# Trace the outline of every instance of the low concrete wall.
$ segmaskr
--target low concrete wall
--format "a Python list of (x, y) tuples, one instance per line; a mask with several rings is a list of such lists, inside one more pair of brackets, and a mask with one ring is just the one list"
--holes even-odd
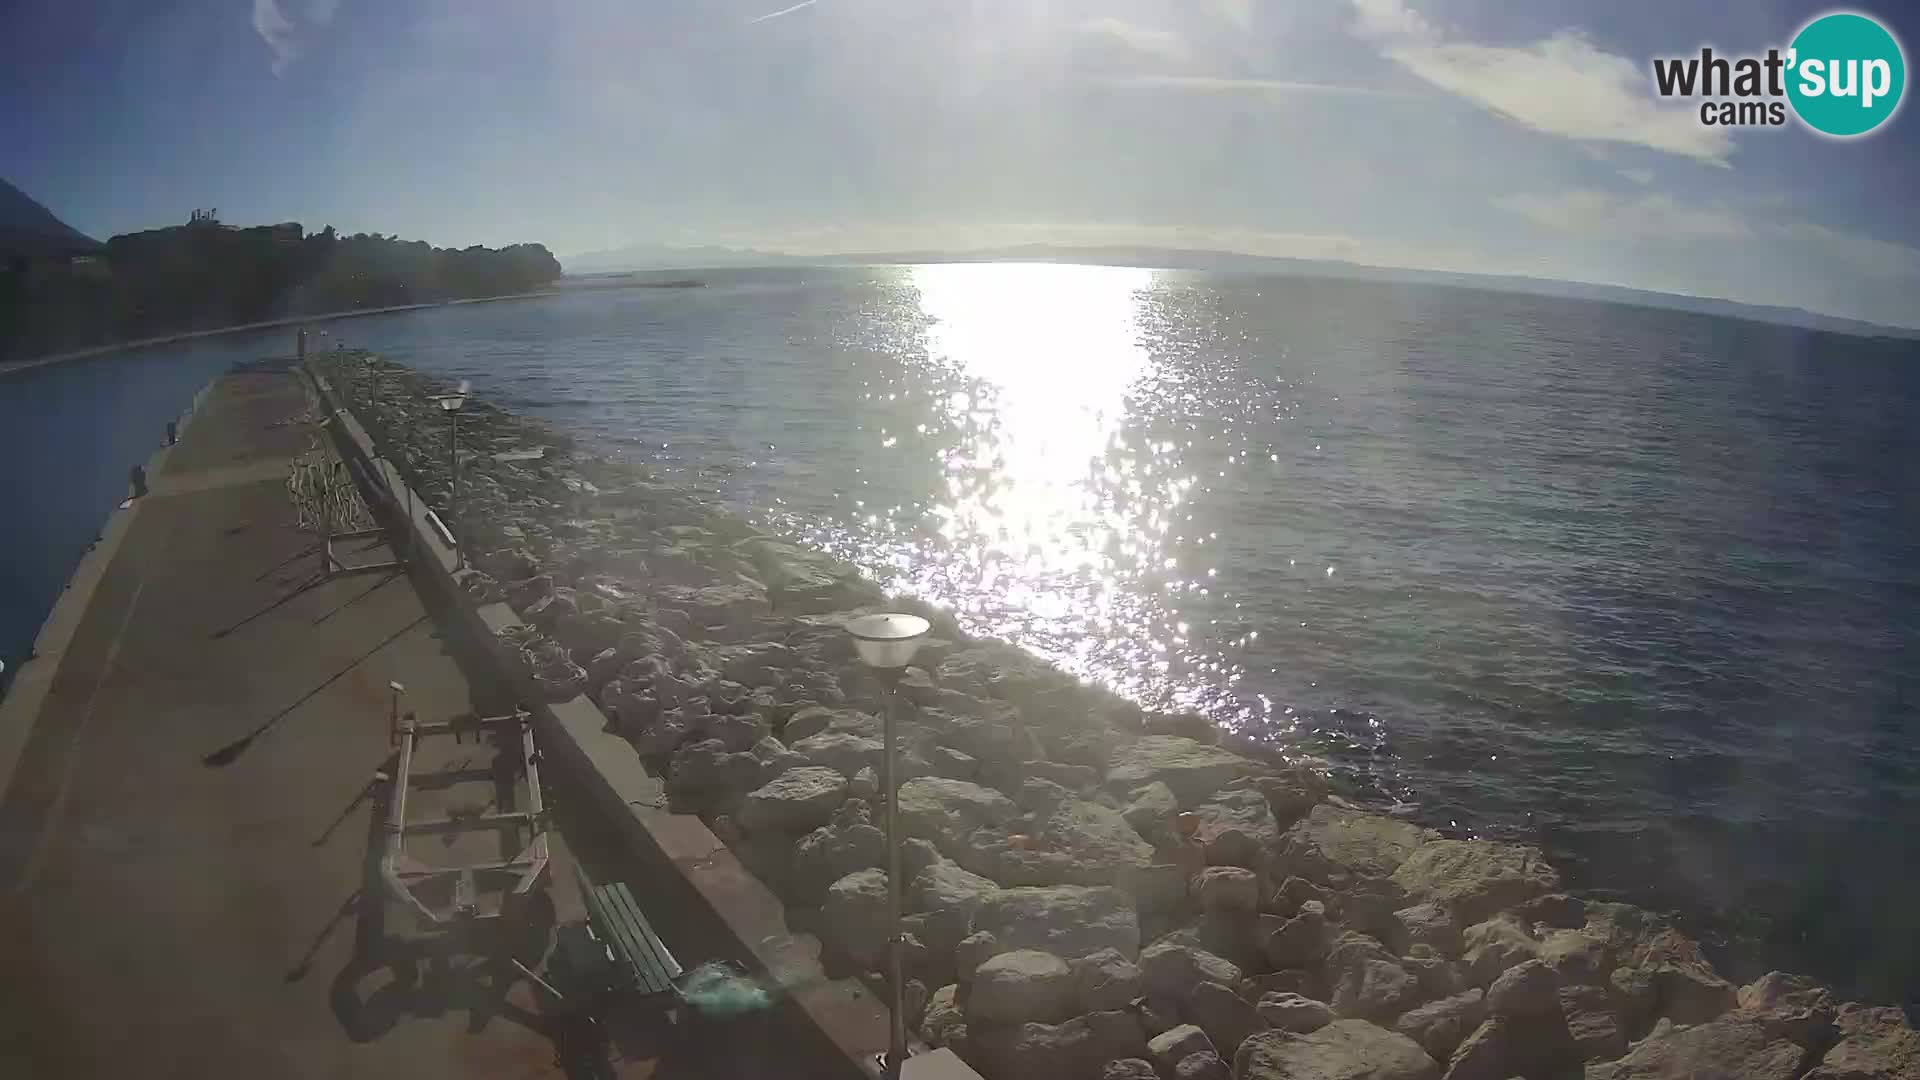
[[(877, 1076), (876, 1057), (887, 1048), (889, 1009), (856, 980), (828, 980), (818, 960), (818, 943), (790, 931), (781, 901), (749, 872), (697, 816), (669, 812), (663, 782), (648, 773), (629, 742), (608, 730), (605, 714), (584, 694), (558, 704), (545, 702), (521, 663), (498, 641), (497, 632), (522, 622), (506, 603), (475, 605), (460, 586), (456, 556), (433, 526), (425, 500), (412, 491), (320, 374), (308, 369), (325, 407), (336, 418), (330, 426), (337, 446), (384, 515), (401, 528), (419, 584), (436, 592), (490, 667), (533, 710), (541, 749), (557, 767), (557, 778), (581, 791), (626, 840), (630, 851), (658, 875), (642, 882), (630, 882), (672, 948), (706, 950), (701, 957), (726, 957), (766, 976), (786, 990), (782, 1003), (789, 1029), (819, 1052), (796, 1045), (790, 1076), (808, 1075), (802, 1065), (814, 1056), (834, 1063), (825, 1076)], [(945, 1051), (912, 1057), (907, 1076), (961, 1080), (978, 1077), (952, 1054)]]

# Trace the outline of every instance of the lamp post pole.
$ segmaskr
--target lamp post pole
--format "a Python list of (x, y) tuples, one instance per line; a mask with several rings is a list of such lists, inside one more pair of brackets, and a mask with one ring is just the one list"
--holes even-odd
[(889, 983), (891, 991), (890, 1016), (890, 1037), (886, 1075), (891, 1080), (898, 1080), (906, 1055), (906, 1020), (904, 1002), (904, 943), (902, 931), (903, 885), (901, 863), (901, 839), (898, 832), (897, 711), (896, 703), (897, 685), (903, 670), (896, 668), (879, 671), (882, 687), (885, 803), (884, 822), (887, 850)]
[(464, 548), (457, 530), (458, 509), (457, 417), (471, 389), (468, 380), (462, 380), (454, 393), (437, 395), (433, 399), (449, 417), (449, 484), (448, 519), (445, 525), (456, 556), (456, 570), (465, 569)]
[(459, 513), (458, 504), (457, 418), (459, 414), (457, 410), (448, 410), (450, 424), (449, 433), (449, 458), (450, 480), (449, 503), (449, 532), (452, 537), (456, 558), (456, 570), (464, 568), (464, 548), (458, 530)]
[(897, 685), (930, 628), (928, 620), (909, 614), (885, 613), (857, 617), (846, 624), (861, 662), (874, 671), (882, 689), (884, 819), (887, 853), (888, 911), (888, 970), (891, 1018), (888, 1049), (880, 1064), (885, 1080), (898, 1080), (907, 1057), (905, 996), (904, 991), (904, 937), (901, 931), (903, 885), (898, 815), (897, 720)]

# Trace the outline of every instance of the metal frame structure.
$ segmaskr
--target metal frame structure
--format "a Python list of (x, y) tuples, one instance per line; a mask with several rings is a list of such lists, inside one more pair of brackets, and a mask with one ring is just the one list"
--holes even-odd
[(398, 560), (351, 564), (337, 557), (332, 547), (333, 541), (383, 536), (384, 532), (375, 522), (343, 460), (328, 455), (323, 451), (310, 451), (291, 460), (287, 484), (290, 497), (296, 509), (298, 528), (317, 533), (321, 578), (330, 578), (336, 573), (355, 573), (399, 568)]
[[(503, 716), (466, 718), (424, 723), (399, 713), (400, 685), (395, 683), (389, 742), (399, 745), (398, 764), (392, 780), (379, 876), (387, 893), (421, 919), (423, 928), (449, 930), (508, 915), (516, 899), (532, 894), (540, 887), (550, 868), (546, 837), (550, 817), (543, 803), (531, 714), (522, 708)], [(407, 821), (406, 806), (415, 748), (422, 737), (453, 734), (456, 740), (491, 729), (497, 733), (501, 749), (517, 740), (527, 790), (525, 810)], [(504, 861), (430, 866), (405, 854), (407, 836), (495, 830), (510, 826), (524, 827), (529, 841), (515, 857)], [(481, 912), (477, 903), (481, 876), (509, 876), (510, 884), (497, 911)], [(453, 876), (452, 903), (444, 910), (436, 910), (418, 896), (416, 887)]]

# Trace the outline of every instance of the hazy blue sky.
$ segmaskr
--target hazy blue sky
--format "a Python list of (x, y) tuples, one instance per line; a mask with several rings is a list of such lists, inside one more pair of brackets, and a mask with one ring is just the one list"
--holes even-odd
[[(1904, 324), (1920, 323), (1920, 119), (1907, 107), (1878, 136), (1827, 142), (1798, 127), (1719, 131), (1654, 103), (1647, 58), (1698, 49), (1757, 50), (1784, 42), (1826, 4), (1408, 0), (811, 0), (596, 0), (555, 4), (461, 0), (228, 0), (224, 2), (76, 1), (12, 4), (0, 19), (0, 172), (93, 236), (177, 222), (202, 205), (237, 223), (291, 219), (458, 244), (540, 240), (562, 256), (640, 241), (747, 244), (801, 251), (976, 245), (1035, 240), (1168, 244), (1462, 270), (1526, 273), (1786, 304)], [(1898, 35), (1906, 10), (1881, 10)]]

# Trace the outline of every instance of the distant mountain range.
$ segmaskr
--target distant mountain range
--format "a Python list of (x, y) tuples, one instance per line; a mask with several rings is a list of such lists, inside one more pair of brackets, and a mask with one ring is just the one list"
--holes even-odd
[(1379, 267), (1341, 261), (1261, 256), (1209, 250), (1114, 246), (1077, 247), (1037, 244), (959, 251), (923, 250), (808, 256), (715, 246), (682, 247), (638, 244), (561, 259), (569, 275), (644, 270), (689, 270), (770, 266), (903, 264), (991, 261), (1061, 262), (1230, 273), (1285, 275), (1408, 284), (1429, 284), (1608, 302), (1751, 320), (1852, 335), (1920, 339), (1920, 329), (1888, 326), (1789, 307), (1746, 304), (1727, 300), (1518, 275), (1495, 275)]
[(0, 179), (0, 258), (19, 256), (44, 257), (78, 254), (99, 250), (103, 245), (65, 224), (43, 206), (7, 181)]

